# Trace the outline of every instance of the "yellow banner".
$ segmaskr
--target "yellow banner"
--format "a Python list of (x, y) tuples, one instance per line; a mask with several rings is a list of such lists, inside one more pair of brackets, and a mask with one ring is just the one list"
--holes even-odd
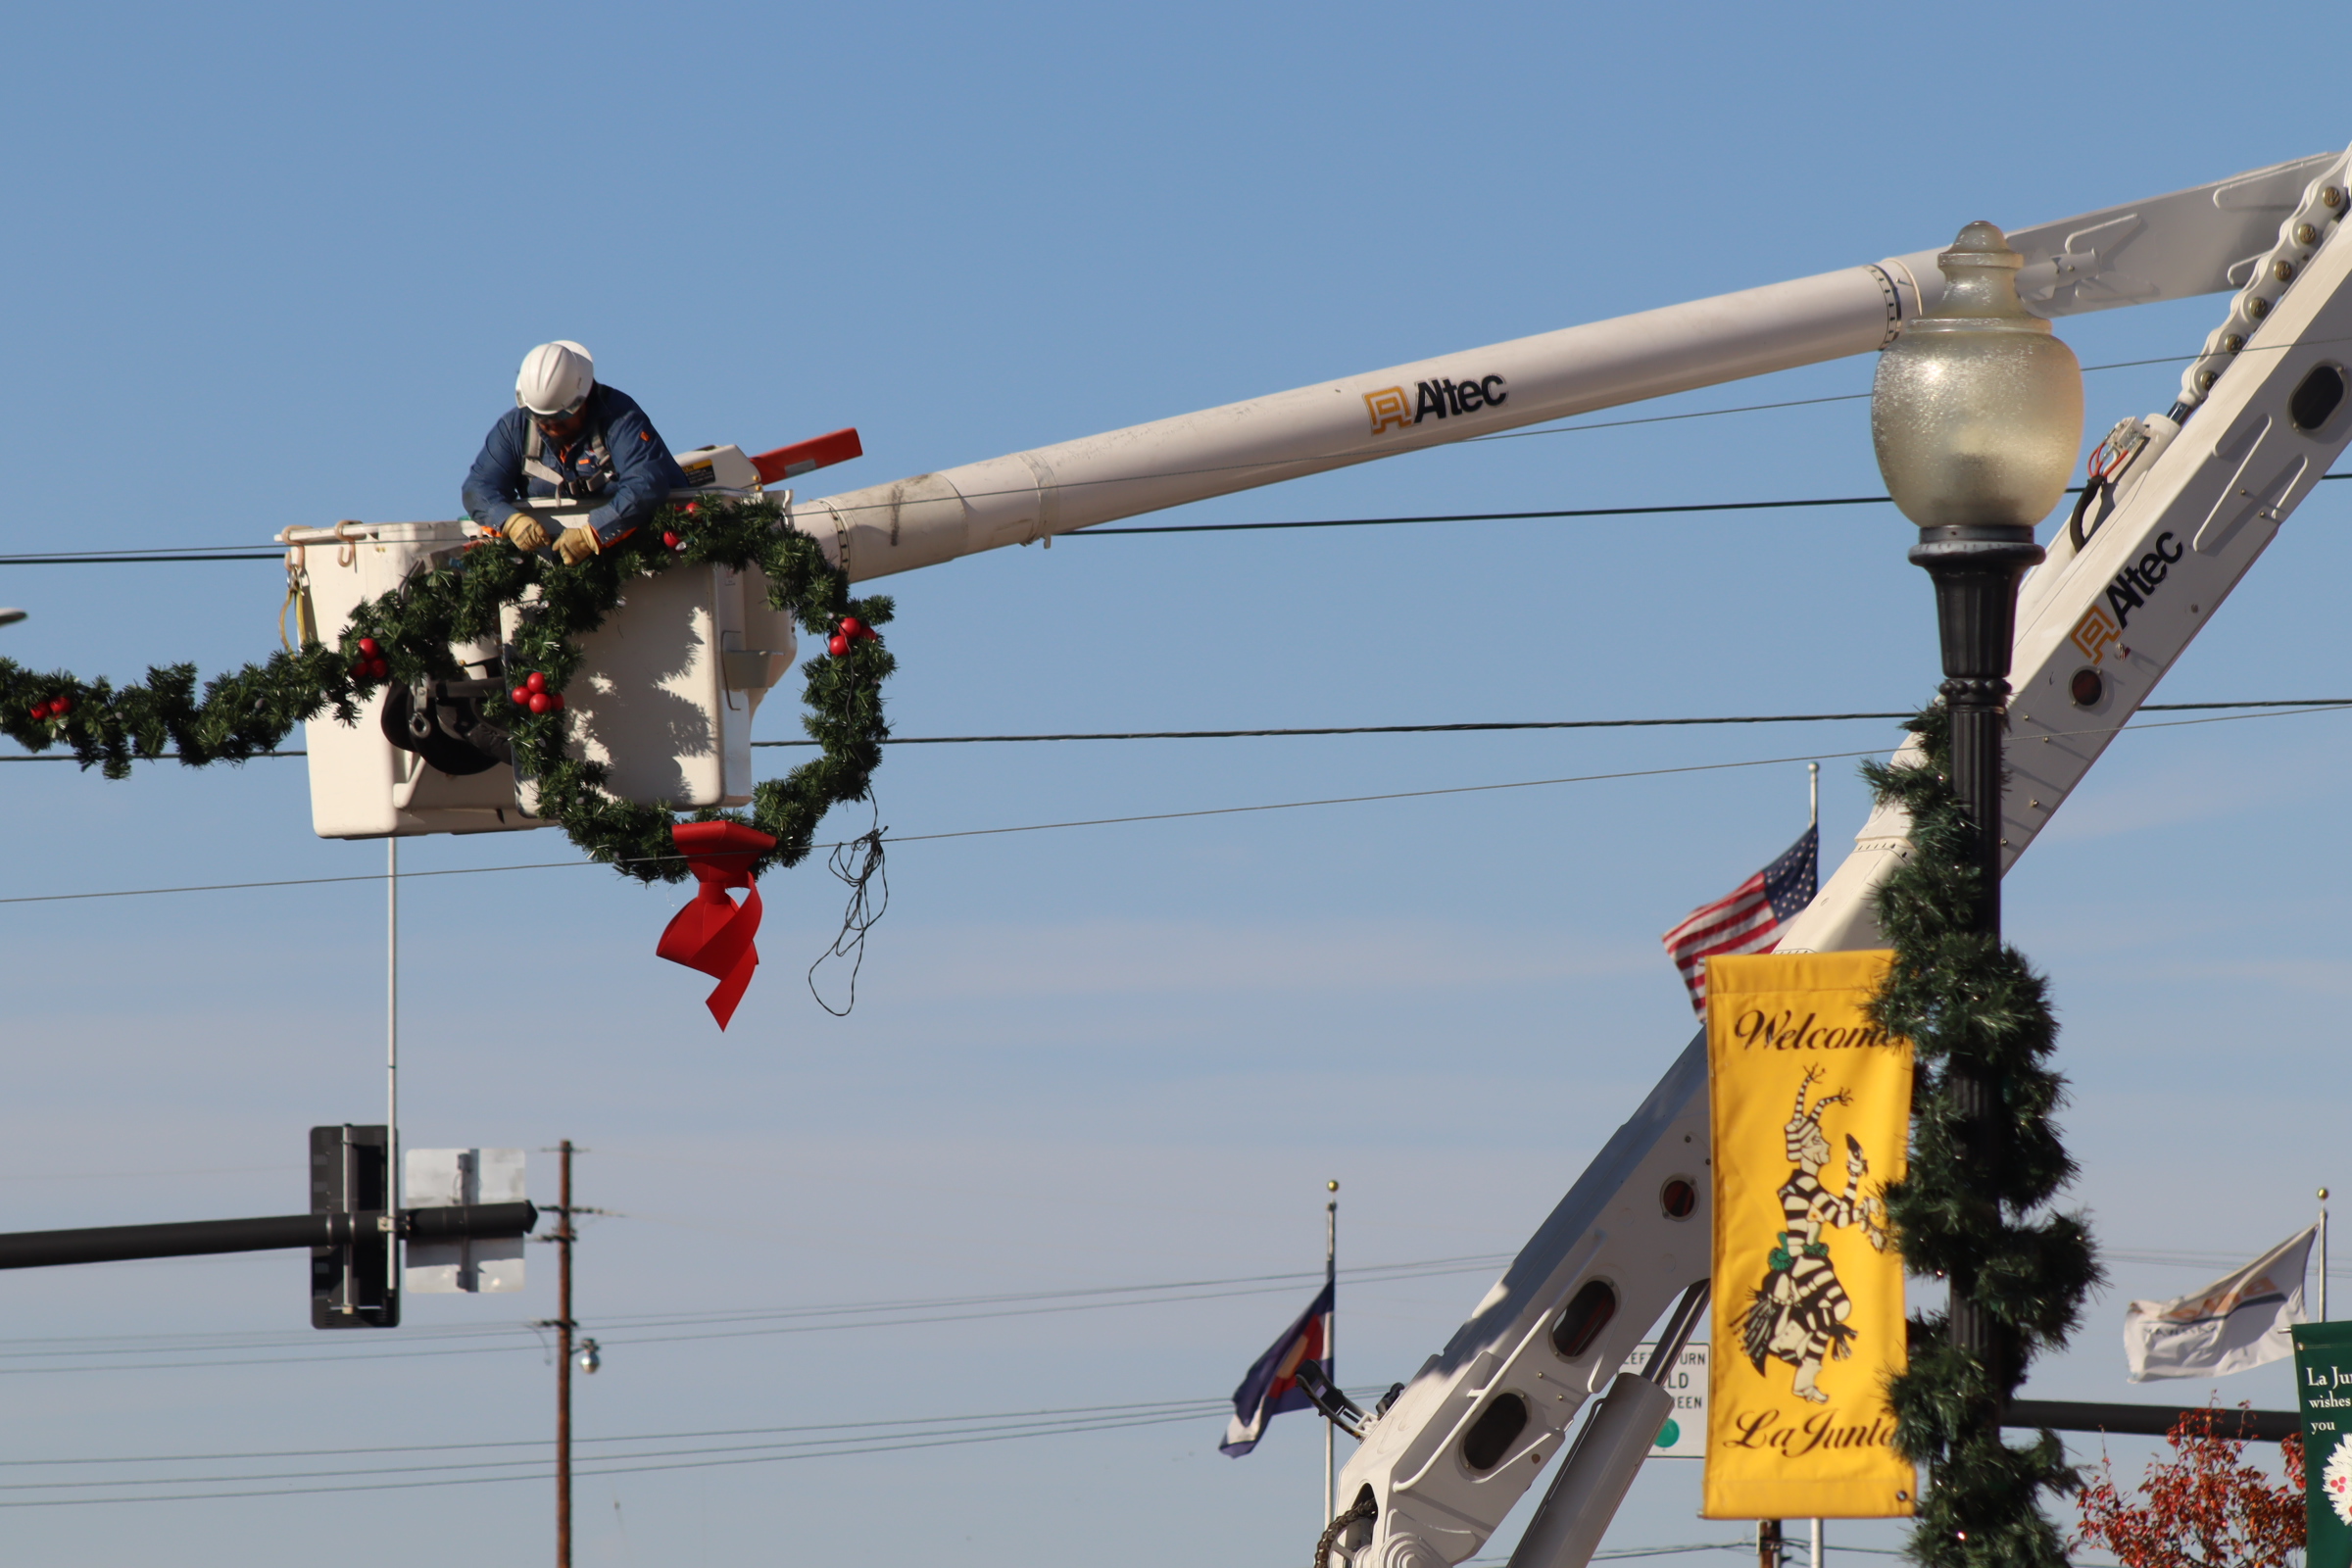
[(1886, 1384), (1906, 1367), (1902, 1259), (1886, 1231), (1882, 1188), (1904, 1171), (1912, 1073), (1911, 1043), (1870, 1026), (1862, 1012), (1892, 959), (1887, 951), (1711, 958), (1707, 977), (1714, 1227), (1710, 1390), (1703, 1517), (1738, 1519), (1904, 1516), (1914, 1512), (1915, 1469), (1894, 1451)]

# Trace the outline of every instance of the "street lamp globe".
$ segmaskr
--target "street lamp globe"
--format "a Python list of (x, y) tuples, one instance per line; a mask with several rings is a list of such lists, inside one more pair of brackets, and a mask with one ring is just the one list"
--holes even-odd
[(2080, 363), (2045, 320), (2028, 314), (2017, 294), (2016, 275), (2024, 261), (1990, 221), (1969, 223), (1936, 261), (1947, 281), (1943, 299), (1934, 313), (1911, 321), (1880, 358), (1873, 393), (1872, 429), (1878, 462), (1891, 497), (1905, 515), (1923, 529), (1952, 527), (2033, 527), (2057, 505), (2077, 460), (2084, 416)]

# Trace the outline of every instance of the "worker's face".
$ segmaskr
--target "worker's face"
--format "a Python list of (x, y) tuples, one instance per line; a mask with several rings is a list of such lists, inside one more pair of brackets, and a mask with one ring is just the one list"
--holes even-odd
[(585, 423), (584, 408), (566, 416), (553, 419), (534, 416), (534, 421), (542, 432), (550, 439), (560, 443), (578, 433)]

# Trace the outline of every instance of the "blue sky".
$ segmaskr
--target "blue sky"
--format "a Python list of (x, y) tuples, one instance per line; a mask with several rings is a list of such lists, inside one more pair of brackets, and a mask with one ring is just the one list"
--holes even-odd
[[(529, 345), (578, 337), (672, 440), (764, 447), (856, 423), (868, 451), (837, 487), (875, 482), (1340, 374), (1936, 245), (1979, 216), (2018, 226), (2339, 146), (2352, 132), (2325, 93), (2226, 100), (2213, 63), (2277, 50), (2210, 7), (2043, 8), (2025, 33), (1883, 11), (1365, 6), (1107, 8), (74, 8), (15, 19), (0, 75), (10, 308), (0, 315), (12, 549), (258, 544), (283, 525), (443, 516)], [(596, 1438), (1220, 1397), (1305, 1294), (732, 1339), (629, 1326), (629, 1318), (1219, 1279), (1315, 1266), (1325, 1178), (1343, 1179), (1345, 1258), (1366, 1264), (1511, 1251), (1690, 1035), (1690, 1014), (1655, 934), (1771, 858), (1803, 827), (1803, 762), (1755, 769), (902, 847), (851, 1018), (820, 1011), (800, 979), (839, 917), (840, 888), (812, 867), (769, 880), (761, 976), (731, 1032), (710, 1029), (699, 978), (651, 954), (678, 895), (584, 868), (416, 881), (404, 895), (404, 1131), (412, 1145), (583, 1143), (580, 1315), (609, 1345), (578, 1420)], [(1900, 709), (1934, 690), (1932, 606), (1891, 508), (1067, 541), (898, 578), (893, 721), (907, 735)], [(2121, 740), (2008, 882), (2010, 932), (2054, 977), (2082, 1203), (2113, 1250), (2252, 1254), (2303, 1224), (2335, 1168), (2325, 1105), (2340, 1089), (2346, 719), (2327, 714), (2169, 729)], [(382, 891), (367, 883), (0, 907), (10, 1094), (0, 1103), (0, 1224), (19, 1229), (298, 1209), (304, 1128), (380, 1105)], [(0, 1489), (57, 1478), (23, 1461), (524, 1441), (549, 1430), (542, 1248), (522, 1297), (412, 1301), (415, 1329), (310, 1365), (302, 1260), (264, 1254), (0, 1278)], [(1120, 1432), (583, 1480), (579, 1561), (623, 1564), (950, 1550), (979, 1565), (1081, 1558), (1113, 1535), (1142, 1562), (1294, 1563), (1317, 1528), (1313, 1428), (1291, 1416), (1249, 1460), (1219, 1457), (1214, 1416)], [(1865, 809), (1849, 754), (1891, 741), (1873, 723), (1726, 730), (899, 749), (879, 775), (881, 819), (906, 834), (1771, 758), (1824, 757), (1824, 849), (1834, 858)], [(1192, 508), (1168, 520), (1236, 520), (1838, 496), (1878, 489), (1861, 401), (1446, 450)], [(381, 846), (316, 841), (297, 762), (104, 781), (51, 765), (9, 766), (8, 896), (375, 872)], [(407, 1563), (430, 1541), (526, 1558), (546, 1550), (548, 1487), (539, 1483), (9, 1510), (12, 1557), (107, 1563), (169, 1547), (189, 1564)], [(10, 658), (121, 678), (179, 659), (221, 669), (272, 647), (280, 576), (250, 564), (0, 569)], [(2337, 485), (2303, 509), (2163, 688), (2171, 701), (2352, 696), (2330, 643), (2352, 552)], [(1409, 1376), (1484, 1291), (1474, 1271), (1343, 1292), (1342, 1372), (1358, 1385)], [(2072, 1352), (2034, 1374), (2048, 1396), (2147, 1397), (2123, 1384), (2121, 1306), (2208, 1275), (2120, 1261)], [(2086, 366), (2191, 353), (2221, 314), (2213, 298), (2065, 322)], [(1695, 1519), (1696, 1467), (1656, 1465), (1636, 1488), (1612, 1547), (1733, 1539)], [(1866, 392), (1860, 359), (1673, 399), (1659, 414)], [(2090, 374), (2088, 426), (2170, 404), (2174, 366)], [(565, 858), (546, 836), (415, 843), (416, 869)], [(110, 1336), (256, 1336), (258, 1362), (197, 1338), (129, 1370)], [(423, 1463), (412, 1454), (212, 1465), (220, 1476)], [(2221, 1389), (2275, 1408), (2292, 1392), (2275, 1367)], [(145, 1461), (78, 1477), (205, 1472)]]

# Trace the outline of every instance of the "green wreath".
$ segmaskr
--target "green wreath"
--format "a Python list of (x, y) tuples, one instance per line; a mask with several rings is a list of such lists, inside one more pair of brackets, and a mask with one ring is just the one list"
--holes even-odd
[[(888, 732), (879, 692), (896, 662), (872, 631), (894, 614), (889, 597), (852, 598), (846, 573), (827, 562), (816, 540), (787, 526), (775, 502), (717, 500), (665, 509), (630, 537), (574, 566), (520, 551), (492, 534), (445, 564), (417, 568), (400, 588), (360, 606), (333, 649), (315, 641), (198, 685), (193, 663), (150, 668), (144, 681), (121, 687), (60, 671), (36, 672), (0, 658), (0, 731), (35, 754), (62, 746), (111, 779), (127, 777), (133, 760), (173, 757), (187, 766), (242, 761), (277, 748), (297, 725), (330, 710), (343, 724), (359, 723), (358, 705), (385, 685), (464, 678), (450, 645), (499, 635), (501, 610), (538, 589), (511, 642), (507, 679), (536, 671), (557, 699), (580, 663), (579, 639), (602, 624), (630, 581), (680, 565), (758, 566), (769, 581), (768, 604), (836, 651), (806, 661), (805, 729), (822, 751), (785, 777), (757, 784), (750, 813), (701, 809), (691, 819), (744, 822), (776, 840), (749, 868), (752, 875), (804, 859), (830, 806), (866, 798)], [(540, 815), (555, 820), (587, 856), (646, 882), (682, 880), (690, 870), (672, 843), (673, 809), (615, 799), (604, 792), (605, 766), (565, 755), (566, 721), (560, 700), (542, 713), (512, 706), (495, 722), (510, 735), (516, 771), (538, 784)]]

